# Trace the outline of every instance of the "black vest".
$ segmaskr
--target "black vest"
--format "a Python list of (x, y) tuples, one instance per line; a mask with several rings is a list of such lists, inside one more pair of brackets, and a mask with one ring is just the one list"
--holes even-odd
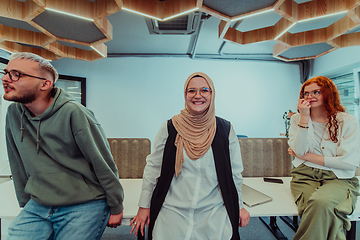
[[(230, 122), (216, 116), (216, 132), (212, 143), (212, 147), (217, 177), (225, 206), (232, 225), (233, 233), (231, 240), (239, 240), (240, 238), (238, 229), (239, 219), (239, 210), (238, 195), (232, 176), (232, 172), (230, 160), (229, 143)], [(151, 199), (150, 212), (150, 222), (148, 232), (148, 239), (152, 240), (152, 231), (156, 220), (166, 196), (175, 172), (175, 166), (176, 146), (174, 145), (177, 132), (172, 123), (171, 119), (167, 122), (168, 135), (164, 151), (162, 163), (161, 173)]]

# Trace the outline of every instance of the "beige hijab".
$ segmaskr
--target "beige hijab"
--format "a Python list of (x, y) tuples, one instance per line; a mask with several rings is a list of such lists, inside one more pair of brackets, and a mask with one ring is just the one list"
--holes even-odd
[(173, 124), (178, 133), (175, 142), (175, 146), (177, 147), (175, 169), (176, 177), (182, 171), (182, 163), (184, 162), (183, 149), (185, 149), (186, 155), (192, 160), (196, 160), (202, 157), (209, 149), (212, 143), (216, 130), (215, 108), (214, 104), (215, 96), (215, 90), (214, 85), (210, 77), (203, 73), (199, 72), (195, 72), (189, 76), (184, 85), (184, 95), (186, 99), (186, 91), (189, 83), (192, 78), (200, 76), (206, 80), (212, 91), (211, 101), (208, 109), (200, 114), (196, 114), (192, 113), (189, 107), (185, 104), (185, 108), (179, 114), (172, 117)]

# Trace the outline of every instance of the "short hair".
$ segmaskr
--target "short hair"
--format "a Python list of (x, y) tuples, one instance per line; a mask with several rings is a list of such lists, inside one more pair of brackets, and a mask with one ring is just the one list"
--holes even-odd
[(31, 61), (36, 62), (39, 64), (39, 69), (45, 71), (49, 73), (53, 76), (54, 81), (53, 83), (54, 85), (59, 76), (56, 70), (50, 62), (50, 61), (47, 60), (43, 58), (38, 55), (28, 52), (18, 52), (20, 53), (15, 53), (10, 56), (9, 60), (23, 59)]

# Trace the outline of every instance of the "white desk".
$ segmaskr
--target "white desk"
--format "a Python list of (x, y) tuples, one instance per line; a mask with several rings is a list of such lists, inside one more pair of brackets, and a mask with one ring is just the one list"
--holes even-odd
[[(138, 201), (140, 197), (141, 190), (142, 184), (142, 179), (119, 179), (124, 189), (124, 193), (125, 197), (124, 202), (124, 213), (123, 211), (124, 224), (129, 224), (131, 219), (137, 214), (138, 208)], [(6, 218), (13, 219), (18, 215), (22, 208), (19, 207), (15, 192), (13, 182), (10, 178), (4, 179), (6, 178), (0, 178), (0, 218)]]
[(13, 218), (17, 216), (21, 210), (18, 204), (13, 184), (13, 181), (9, 178), (0, 178), (0, 217), (3, 218), (8, 217)]
[(0, 240), (1, 238), (1, 219), (5, 219), (12, 220), (18, 215), (21, 209), (20, 209), (15, 193), (13, 182), (10, 178), (11, 177), (3, 177), (3, 175), (0, 179)]
[[(280, 216), (285, 221), (289, 224), (289, 219), (284, 218), (283, 216), (297, 216), (298, 214), (296, 205), (295, 205), (293, 197), (291, 193), (290, 186), (291, 177), (279, 177), (283, 180), (284, 184), (264, 182), (262, 177), (256, 178), (244, 178), (244, 184), (245, 184), (273, 198), (273, 201), (252, 207), (244, 206), (249, 212), (252, 217), (261, 217), (261, 219), (269, 228), (278, 239), (282, 239), (282, 235), (281, 231), (277, 227), (276, 220), (277, 219), (273, 217)], [(353, 214), (349, 216), (349, 220), (352, 221), (352, 228), (347, 234), (347, 240), (355, 240), (356, 222), (354, 221), (360, 221), (360, 198), (358, 198), (356, 208)], [(264, 217), (271, 217), (270, 221), (263, 218)]]
[[(274, 199), (270, 202), (252, 207), (244, 206), (249, 212), (251, 217), (261, 217), (262, 221), (267, 225), (277, 238), (281, 239), (282, 232), (277, 228), (275, 216), (298, 216), (297, 208), (290, 190), (290, 183), (291, 177), (281, 177), (284, 183), (282, 184), (264, 182), (262, 177), (246, 177), (244, 180), (244, 184), (264, 193)], [(130, 219), (136, 215), (138, 208), (138, 198), (139, 200), (142, 184), (142, 179), (119, 179), (124, 189), (125, 194), (124, 207), (124, 221), (128, 226)], [(358, 199), (357, 206), (354, 213), (349, 217), (351, 221), (359, 221), (360, 219), (360, 196)], [(348, 239), (355, 239), (355, 230), (356, 224), (353, 222), (353, 228), (348, 235)], [(272, 217), (268, 220), (264, 219), (263, 217)]]
[(138, 202), (139, 202), (142, 185), (142, 179), (120, 179), (120, 183), (122, 184), (124, 191), (124, 202), (123, 219), (122, 224), (127, 225), (129, 225), (132, 218), (137, 214), (138, 208)]
[(282, 177), (283, 184), (276, 183), (272, 183), (264, 182), (263, 178), (259, 177), (248, 177), (244, 178), (244, 184), (245, 184), (273, 198), (274, 199), (270, 202), (251, 207), (244, 206), (249, 212), (251, 217), (280, 216), (298, 216), (297, 208), (290, 190), (290, 183), (291, 177)]
[[(244, 178), (244, 184), (245, 184), (268, 195), (273, 198), (273, 201), (252, 207), (244, 206), (250, 213), (251, 217), (268, 216), (298, 216), (297, 208), (290, 190), (290, 183), (291, 177), (281, 177), (284, 183), (282, 184), (264, 182), (261, 177), (248, 177)], [(140, 197), (142, 183), (142, 179), (119, 179), (124, 189), (125, 198), (124, 201), (124, 219), (130, 219), (136, 215), (138, 208), (138, 201)], [(357, 206), (354, 213), (349, 217), (351, 221), (360, 221), (360, 196), (358, 199)]]
[[(252, 217), (288, 216), (297, 216), (297, 209), (292, 196), (289, 185), (291, 178), (289, 177), (282, 177), (284, 183), (282, 184), (264, 182), (262, 178), (244, 178), (244, 183), (268, 195), (273, 198), (273, 201), (252, 207), (244, 206), (249, 212)], [(124, 189), (125, 198), (124, 201), (123, 224), (128, 225), (133, 217), (137, 214), (138, 208), (138, 203), (142, 186), (142, 179), (119, 179)], [(13, 183), (9, 178), (7, 181), (0, 182), (0, 218), (15, 218), (21, 210), (18, 204), (15, 194)], [(357, 206), (354, 213), (349, 217), (351, 221), (360, 221), (360, 198), (358, 198)]]
[[(276, 183), (272, 183), (264, 182), (262, 178), (254, 178), (244, 178), (244, 184), (249, 186), (268, 195), (273, 198), (273, 201), (253, 207), (244, 207), (249, 211), (251, 216), (298, 216), (297, 208), (290, 190), (290, 183), (291, 177), (280, 177), (284, 183), (282, 184)], [(360, 196), (357, 200), (356, 208), (354, 212), (349, 218), (352, 221), (360, 221)], [(358, 176), (359, 182), (360, 180), (360, 176)]]

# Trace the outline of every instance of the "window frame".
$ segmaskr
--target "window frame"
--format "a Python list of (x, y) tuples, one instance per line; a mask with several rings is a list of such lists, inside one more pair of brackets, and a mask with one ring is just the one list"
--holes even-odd
[[(81, 88), (81, 104), (85, 106), (86, 108), (86, 78), (82, 77), (79, 77), (67, 75), (59, 74), (59, 76), (58, 80), (75, 81), (80, 82)], [(56, 87), (56, 82), (55, 85)]]

